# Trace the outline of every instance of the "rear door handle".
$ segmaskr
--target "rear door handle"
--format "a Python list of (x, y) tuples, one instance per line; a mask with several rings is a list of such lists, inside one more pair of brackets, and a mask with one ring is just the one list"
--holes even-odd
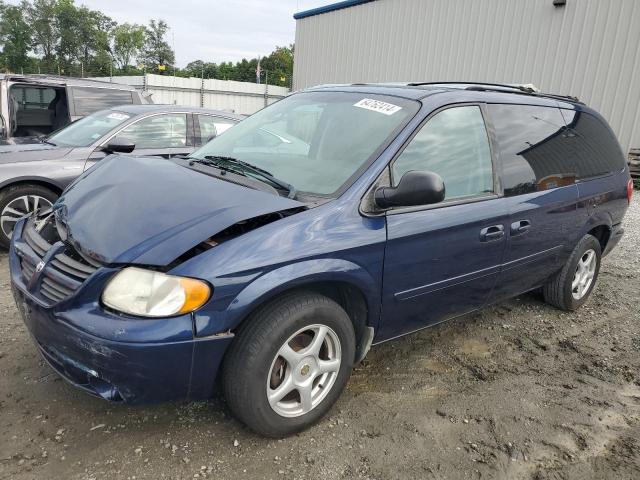
[(512, 223), (510, 229), (511, 236), (515, 236), (524, 234), (529, 230), (531, 226), (531, 222), (528, 220), (521, 220)]
[(495, 241), (500, 239), (504, 237), (504, 225), (495, 225), (489, 227), (483, 228), (480, 232), (480, 242), (486, 242)]

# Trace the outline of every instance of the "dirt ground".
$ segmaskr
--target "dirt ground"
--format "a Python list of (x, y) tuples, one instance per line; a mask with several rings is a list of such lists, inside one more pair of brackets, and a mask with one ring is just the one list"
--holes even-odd
[(59, 379), (39, 357), (16, 311), (9, 291), (6, 256), (0, 257), (0, 478), (18, 479), (207, 479), (396, 479), (636, 479), (640, 478), (640, 229), (640, 191), (625, 219), (627, 233), (617, 249), (604, 260), (599, 282), (590, 301), (577, 313), (566, 314), (545, 305), (535, 292), (477, 313), (374, 348), (354, 373), (342, 398), (326, 418), (308, 431), (284, 440), (267, 440), (254, 435), (230, 417), (221, 398), (204, 403), (170, 404), (143, 408), (109, 404), (82, 394)]

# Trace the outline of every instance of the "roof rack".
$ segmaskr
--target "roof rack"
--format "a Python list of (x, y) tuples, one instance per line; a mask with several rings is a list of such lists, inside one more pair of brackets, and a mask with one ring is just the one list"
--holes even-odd
[(583, 103), (575, 96), (551, 94), (541, 92), (532, 85), (506, 84), (475, 82), (413, 82), (406, 85), (411, 86), (443, 86), (453, 88), (461, 88), (466, 90), (479, 91), (502, 92), (528, 95), (561, 100), (567, 100), (578, 103)]

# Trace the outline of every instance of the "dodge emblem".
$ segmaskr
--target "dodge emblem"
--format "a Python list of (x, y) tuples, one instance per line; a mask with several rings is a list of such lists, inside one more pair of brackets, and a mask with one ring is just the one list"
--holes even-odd
[(41, 261), (36, 265), (35, 272), (37, 273), (41, 272), (44, 268), (45, 267), (45, 263), (42, 261)]

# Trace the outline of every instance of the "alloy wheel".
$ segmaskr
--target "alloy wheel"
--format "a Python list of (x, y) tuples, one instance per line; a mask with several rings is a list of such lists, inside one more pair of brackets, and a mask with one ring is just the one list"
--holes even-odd
[(273, 361), (267, 377), (266, 387), (267, 399), (272, 409), (278, 414), (284, 417), (296, 417), (306, 414), (322, 402), (331, 389), (337, 378), (341, 363), (341, 348), (339, 338), (333, 330), (325, 325), (315, 324), (303, 328), (291, 335), (278, 351)]
[(589, 290), (594, 278), (596, 269), (597, 261), (596, 252), (592, 249), (585, 251), (578, 262), (571, 286), (573, 299), (578, 300), (582, 299)]
[(14, 199), (5, 206), (0, 215), (0, 226), (3, 234), (10, 239), (14, 228), (17, 221), (22, 217), (30, 213), (35, 213), (40, 207), (51, 207), (52, 203), (44, 197), (37, 195), (24, 195)]

